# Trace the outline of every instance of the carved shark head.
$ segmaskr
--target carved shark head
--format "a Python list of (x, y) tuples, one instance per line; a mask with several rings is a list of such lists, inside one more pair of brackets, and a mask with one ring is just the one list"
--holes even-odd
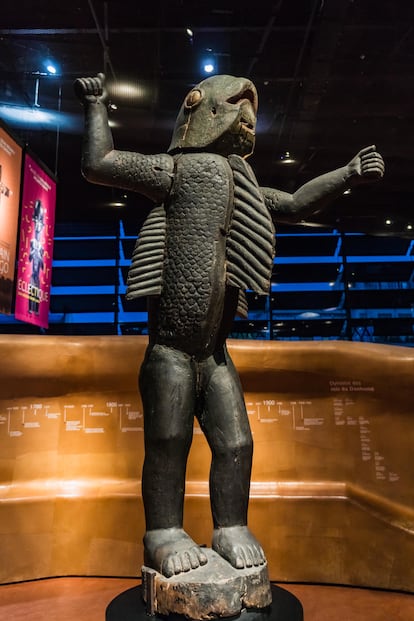
[(188, 93), (182, 105), (177, 118), (170, 146), (168, 152), (172, 154), (188, 150), (207, 150), (226, 156), (234, 154), (246, 157), (252, 153), (254, 148), (257, 107), (257, 92), (255, 86), (250, 80), (226, 75), (215, 75), (199, 83)]

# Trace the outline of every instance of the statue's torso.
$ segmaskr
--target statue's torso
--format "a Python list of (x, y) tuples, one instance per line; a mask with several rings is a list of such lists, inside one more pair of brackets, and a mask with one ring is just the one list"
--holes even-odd
[(240, 312), (244, 290), (251, 289), (263, 293), (267, 291), (272, 266), (274, 237), (272, 223), (253, 173), (248, 165), (239, 156), (232, 156), (228, 159), (214, 153), (186, 153), (175, 157), (174, 178), (171, 190), (163, 205), (156, 206), (143, 227), (134, 252), (128, 282), (128, 298), (146, 295), (150, 297), (150, 335), (153, 342), (172, 346), (199, 357), (208, 355), (223, 343), (237, 307)]
[(167, 234), (165, 242), (165, 249), (162, 284), (155, 327), (155, 341), (177, 346), (191, 353), (200, 354), (214, 349), (215, 343), (220, 326), (224, 308), (226, 272), (225, 267), (226, 237), (232, 180), (231, 171), (226, 159), (214, 154), (185, 154), (177, 158), (173, 188), (165, 207)]

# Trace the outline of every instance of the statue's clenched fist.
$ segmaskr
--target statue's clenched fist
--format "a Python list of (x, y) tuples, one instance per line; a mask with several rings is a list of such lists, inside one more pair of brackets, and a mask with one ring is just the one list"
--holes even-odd
[(376, 151), (376, 147), (374, 144), (363, 149), (349, 162), (348, 167), (351, 176), (350, 179), (352, 184), (359, 184), (372, 182), (383, 177), (384, 173), (384, 162), (382, 156)]
[(99, 73), (94, 77), (77, 78), (74, 83), (74, 90), (76, 95), (82, 103), (95, 103), (99, 101), (103, 103), (107, 103), (108, 95), (105, 84), (105, 76), (103, 73)]

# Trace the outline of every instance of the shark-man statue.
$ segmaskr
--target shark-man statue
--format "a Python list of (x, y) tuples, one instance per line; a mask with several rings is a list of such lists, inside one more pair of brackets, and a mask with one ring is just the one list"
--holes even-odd
[(211, 548), (237, 571), (266, 565), (264, 552), (247, 524), (248, 504), (253, 445), (241, 385), (225, 343), (235, 315), (247, 316), (246, 290), (268, 294), (274, 256), (274, 224), (299, 222), (325, 208), (348, 188), (383, 177), (383, 160), (373, 145), (363, 149), (345, 166), (311, 180), (292, 194), (259, 185), (246, 159), (254, 150), (258, 94), (251, 80), (218, 74), (199, 83), (186, 95), (178, 116), (168, 152), (151, 155), (115, 150), (108, 122), (107, 110), (108, 96), (103, 73), (75, 81), (75, 91), (85, 109), (85, 131), (81, 172), (91, 182), (139, 192), (155, 203), (143, 226), (134, 250), (128, 280), (127, 298), (148, 297), (149, 343), (139, 380), (144, 410), (145, 450), (142, 485), (146, 524), (144, 564), (167, 578), (198, 570), (209, 563), (205, 548), (199, 547), (183, 529), (183, 510), (186, 465), (196, 417), (211, 449), (210, 495), (214, 529)]

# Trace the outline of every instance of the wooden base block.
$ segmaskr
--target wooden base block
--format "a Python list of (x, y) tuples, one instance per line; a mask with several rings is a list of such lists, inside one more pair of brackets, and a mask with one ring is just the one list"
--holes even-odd
[(262, 609), (267, 607), (271, 604), (272, 598), (267, 569), (267, 565), (239, 570), (234, 568), (226, 561), (212, 550), (207, 547), (204, 551), (208, 559), (207, 564), (194, 570), (168, 578), (154, 570), (146, 567), (142, 567), (143, 585), (143, 596), (146, 603), (148, 614), (156, 614), (167, 615), (173, 613), (183, 615), (191, 619), (209, 619), (213, 617), (229, 617), (238, 615), (244, 609)]
[[(238, 615), (232, 618), (232, 621), (303, 621), (303, 609), (301, 603), (292, 593), (278, 586), (271, 585), (272, 602), (270, 606), (261, 610), (255, 609), (245, 609)], [(129, 589), (119, 595), (107, 606), (105, 617), (105, 621), (187, 621), (183, 615), (171, 614), (167, 617), (159, 615), (149, 616), (147, 612), (143, 598), (143, 588), (140, 586)]]

